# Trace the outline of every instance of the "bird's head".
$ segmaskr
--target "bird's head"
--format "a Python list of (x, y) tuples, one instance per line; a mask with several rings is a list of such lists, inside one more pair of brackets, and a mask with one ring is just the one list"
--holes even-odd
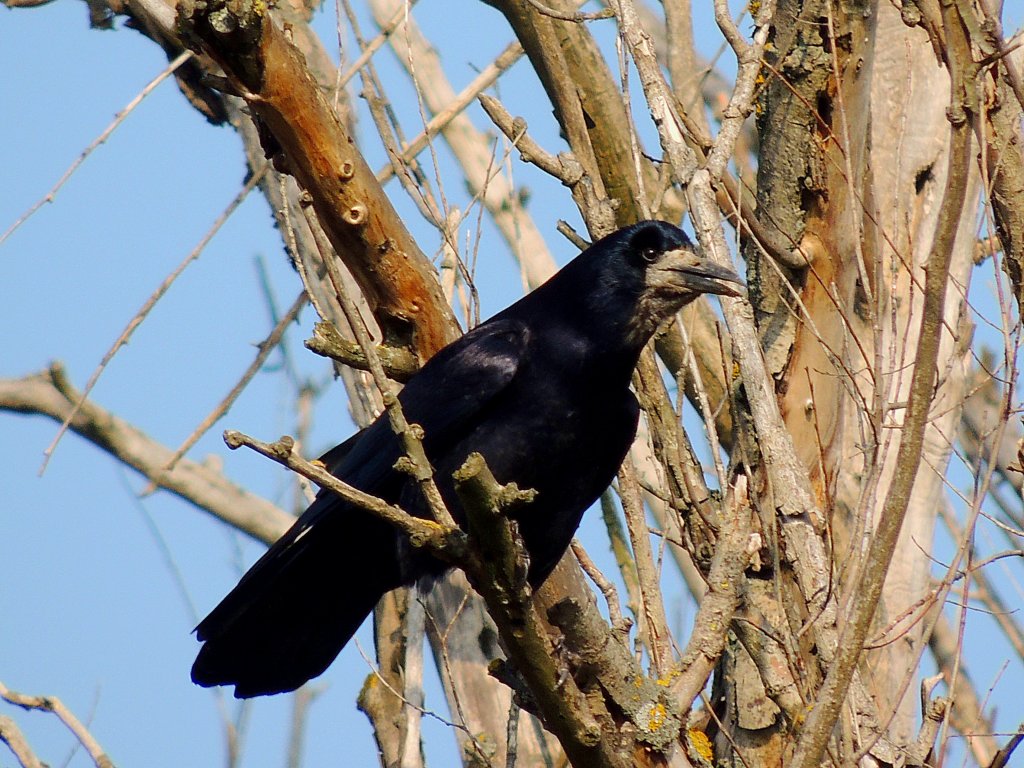
[(612, 323), (624, 342), (631, 347), (641, 348), (660, 326), (684, 306), (705, 293), (733, 296), (741, 295), (743, 282), (733, 271), (703, 258), (698, 249), (681, 229), (662, 221), (645, 221), (622, 229), (596, 242), (575, 260), (580, 279), (575, 281), (587, 305), (587, 312), (597, 323)]

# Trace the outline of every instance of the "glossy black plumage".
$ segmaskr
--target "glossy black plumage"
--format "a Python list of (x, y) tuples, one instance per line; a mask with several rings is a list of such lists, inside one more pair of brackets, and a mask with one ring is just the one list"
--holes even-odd
[[(517, 511), (519, 528), (530, 557), (529, 581), (536, 586), (544, 580), (568, 546), (584, 512), (610, 483), (634, 436), (640, 411), (628, 384), (641, 349), (661, 323), (702, 292), (736, 295), (736, 275), (699, 258), (682, 230), (662, 222), (642, 222), (596, 242), (541, 287), (437, 353), (405, 386), (399, 397), (408, 420), (424, 427), (424, 445), (441, 491), (455, 518), (462, 521), (450, 478), (471, 451), (481, 452), (497, 479), (538, 491), (535, 501)], [(445, 564), (407, 545), (393, 527), (323, 491), (295, 524), (251, 569), (196, 630), (204, 644), (192, 669), (193, 680), (203, 686), (234, 684), (236, 698), (290, 691), (324, 671), (386, 591), (444, 571)], [(331, 472), (348, 483), (400, 505), (412, 514), (426, 515), (425, 504), (411, 479), (392, 470), (401, 450), (386, 416), (324, 457)]]

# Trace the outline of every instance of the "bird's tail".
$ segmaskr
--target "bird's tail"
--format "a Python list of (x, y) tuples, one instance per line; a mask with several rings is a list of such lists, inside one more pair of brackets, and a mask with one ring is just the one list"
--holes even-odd
[[(198, 640), (205, 641), (192, 668), (192, 680), (201, 686), (234, 685), (237, 699), (293, 690), (325, 671), (384, 593), (398, 585), (386, 549), (394, 534), (384, 523), (356, 510), (337, 510), (341, 514), (327, 515), (312, 527), (295, 526), (265, 554), (196, 629)], [(347, 529), (341, 530), (341, 518), (347, 518)]]

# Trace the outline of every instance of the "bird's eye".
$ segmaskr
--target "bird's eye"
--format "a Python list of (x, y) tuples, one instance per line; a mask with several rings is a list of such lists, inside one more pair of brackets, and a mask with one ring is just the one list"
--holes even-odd
[(648, 264), (652, 264), (659, 260), (661, 253), (656, 249), (651, 247), (642, 249), (640, 256), (643, 261)]

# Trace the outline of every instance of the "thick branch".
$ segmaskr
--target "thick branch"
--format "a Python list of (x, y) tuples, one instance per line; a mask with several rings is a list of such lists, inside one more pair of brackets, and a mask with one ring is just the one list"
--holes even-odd
[(44, 764), (37, 757), (25, 737), (12, 719), (6, 716), (0, 716), (0, 741), (5, 743), (17, 759), (22, 768), (45, 768)]
[[(167, 490), (247, 534), (269, 544), (276, 540), (294, 521), (291, 517), (269, 502), (240, 488), (207, 466), (182, 458), (172, 470), (164, 471), (174, 451), (154, 441), (136, 428), (90, 401), (86, 401), (71, 422), (70, 429), (135, 470), (159, 487)], [(48, 416), (58, 422), (62, 422), (79, 398), (79, 393), (68, 382), (62, 365), (54, 363), (47, 371), (21, 379), (0, 379), (0, 410)]]
[[(948, 276), (955, 240), (966, 195), (970, 157), (970, 129), (963, 111), (965, 105), (974, 104), (959, 88), (967, 87), (970, 52), (965, 41), (951, 42), (951, 53), (965, 70), (950, 66), (953, 83), (953, 105), (949, 112), (952, 123), (947, 187), (943, 198), (935, 240), (927, 265), (921, 324), (908, 403), (894, 474), (885, 499), (862, 573), (845, 636), (805, 725), (792, 762), (792, 768), (807, 768), (819, 764), (839, 714), (866, 640), (903, 523), (920, 462), (936, 373)], [(947, 35), (963, 36), (958, 22), (947, 23)]]
[(265, 4), (244, 0), (206, 3), (187, 0), (179, 6), (179, 24), (190, 44), (214, 57), (270, 135), (263, 142), (278, 163), (283, 162), (312, 198), (312, 205), (333, 247), (356, 277), (389, 343), (398, 343), (411, 339), (418, 354), (425, 359), (456, 335), (457, 326), (430, 265), (404, 226), (374, 175), (306, 67), (299, 53), (272, 21)]
[(466, 512), (469, 528), (480, 559), (466, 570), (471, 582), (484, 598), (512, 660), (525, 680), (547, 727), (557, 736), (572, 764), (578, 768), (627, 766), (625, 758), (604, 735), (585, 697), (571, 676), (559, 668), (558, 659), (544, 625), (532, 604), (522, 546), (514, 526), (504, 514), (510, 506), (529, 502), (533, 491), (520, 491), (515, 485), (500, 486), (479, 454), (471, 454), (455, 476), (456, 490)]
[(618, 706), (638, 731), (639, 740), (658, 749), (665, 749), (677, 740), (682, 725), (679, 702), (667, 689), (669, 676), (655, 680), (644, 675), (636, 659), (626, 644), (611, 634), (598, 612), (585, 610), (577, 598), (566, 598), (548, 609), (548, 619), (564, 632), (566, 648), (581, 655), (588, 680), (592, 678), (614, 704)]
[[(612, 200), (614, 221), (610, 228), (633, 223), (641, 218), (641, 193), (631, 152), (629, 118), (624, 108), (618, 87), (596, 42), (584, 24), (553, 18), (526, 0), (486, 0), (503, 13), (514, 30), (542, 83), (574, 155), (594, 184), (597, 197)], [(566, 0), (550, 0), (547, 4), (563, 14), (575, 12), (577, 3)], [(653, 173), (648, 165), (649, 182), (653, 182)], [(591, 235), (599, 236), (607, 233), (591, 231)]]

